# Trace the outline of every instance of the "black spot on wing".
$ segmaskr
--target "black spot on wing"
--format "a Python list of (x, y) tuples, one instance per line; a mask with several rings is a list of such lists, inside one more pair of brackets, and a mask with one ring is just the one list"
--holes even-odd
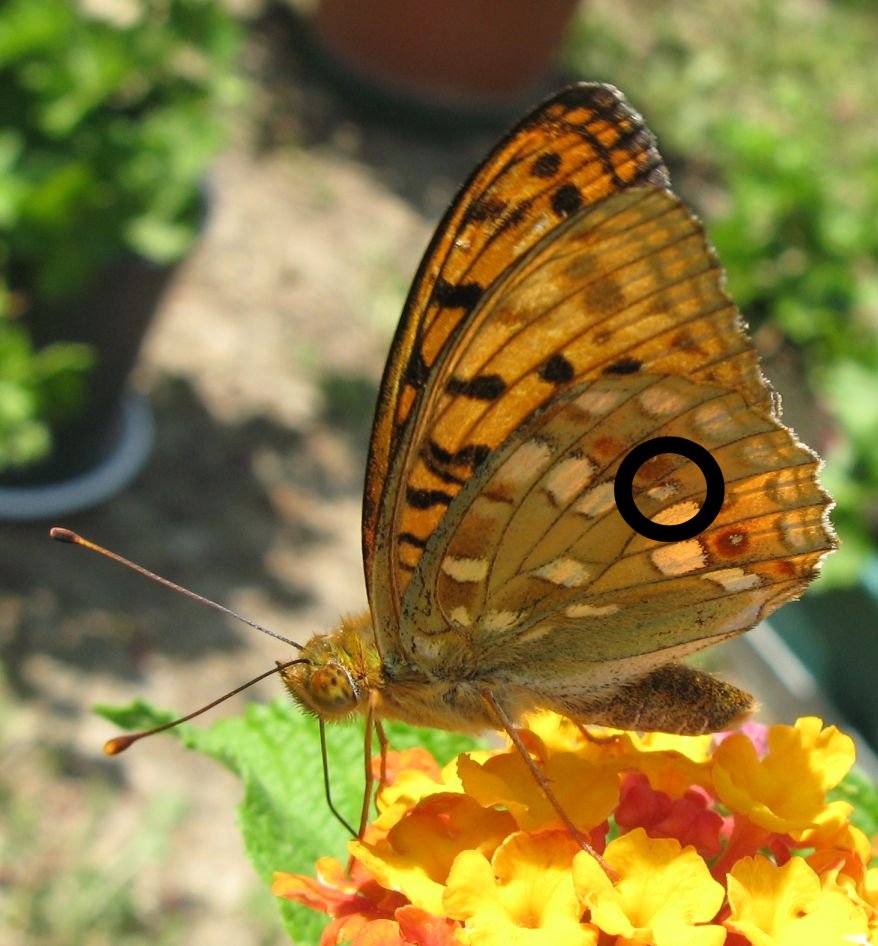
[(428, 509), (438, 505), (449, 505), (453, 497), (447, 493), (440, 490), (418, 489), (409, 488), (406, 492), (406, 499), (408, 504), (414, 508), (421, 509)]
[(502, 396), (506, 389), (506, 385), (501, 376), (494, 374), (478, 375), (471, 379), (461, 379), (453, 377), (447, 382), (446, 389), (451, 396), (461, 396), (480, 401), (493, 401)]
[(428, 455), (424, 462), (430, 472), (444, 483), (459, 488), (466, 484), (466, 478), (456, 475), (434, 461)]
[(501, 222), (507, 206), (507, 202), (495, 196), (488, 194), (482, 194), (471, 202), (464, 214), (464, 224), (473, 223), (479, 224), (487, 222)]
[(476, 470), (490, 456), (491, 448), (484, 444), (470, 444), (453, 452), (445, 449), (433, 440), (429, 440), (425, 448), (421, 449), (421, 458), (431, 473), (445, 483), (460, 488), (466, 483), (469, 473)]
[(455, 285), (439, 277), (436, 282), (433, 291), (434, 299), (439, 306), (445, 308), (460, 308), (469, 311), (477, 305), (483, 294), (484, 290), (480, 284), (475, 282), (463, 282)]
[(420, 350), (415, 349), (407, 362), (403, 378), (403, 382), (418, 390), (422, 388), (429, 374), (429, 369), (422, 356)]
[(573, 183), (567, 183), (559, 188), (551, 197), (551, 205), (554, 212), (560, 217), (569, 217), (583, 206), (583, 198), (578, 188)]
[(451, 466), (464, 466), (474, 470), (487, 459), (491, 452), (490, 447), (484, 444), (470, 444), (454, 452), (446, 450), (432, 440), (428, 443), (431, 458), (442, 465)]
[(506, 212), (498, 226), (497, 233), (500, 234), (517, 227), (526, 219), (532, 208), (533, 203), (532, 200), (527, 199), (521, 201)]
[(572, 364), (561, 354), (555, 354), (548, 359), (540, 368), (538, 373), (540, 378), (544, 381), (554, 384), (561, 384), (570, 382), (574, 376), (574, 369)]
[(405, 531), (398, 534), (397, 541), (402, 544), (407, 544), (419, 549), (424, 549), (427, 543), (426, 540), (419, 537), (410, 532)]
[(531, 166), (531, 174), (538, 178), (550, 178), (556, 175), (561, 166), (561, 159), (557, 152), (548, 151), (538, 156)]
[(604, 374), (626, 375), (635, 373), (640, 370), (642, 366), (642, 362), (633, 358), (623, 358), (602, 370)]

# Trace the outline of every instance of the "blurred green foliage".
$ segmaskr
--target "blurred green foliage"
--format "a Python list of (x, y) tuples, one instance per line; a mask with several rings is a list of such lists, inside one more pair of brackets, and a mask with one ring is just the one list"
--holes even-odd
[(203, 0), (148, 0), (138, 3), (104, 0), (75, 4), (65, 0), (9, 0), (0, 11), (0, 229), (3, 265), (27, 269), (29, 289), (54, 297), (85, 285), (97, 268), (127, 249), (160, 263), (178, 259), (194, 239), (201, 204), (199, 190), (205, 170), (224, 138), (224, 112), (240, 88), (234, 72), (240, 29), (219, 2)]
[(28, 465), (44, 456), (51, 446), (51, 424), (63, 419), (82, 401), (84, 376), (94, 359), (88, 346), (70, 343), (54, 343), (35, 353), (24, 328), (12, 319), (3, 301), (9, 299), (0, 291), (0, 470)]
[[(796, 365), (821, 410), (837, 427), (837, 432), (813, 443), (828, 461), (823, 480), (839, 504), (832, 518), (844, 539), (842, 551), (826, 560), (828, 584), (853, 582), (878, 544), (878, 225), (878, 161), (876, 157), (875, 50), (878, 46), (878, 8), (867, 4), (807, 3), (797, 0), (736, 0), (728, 4), (703, 4), (688, 0), (667, 4), (595, 0), (585, 5), (567, 52), (569, 66), (584, 77), (610, 82), (625, 90), (656, 132), (678, 189), (699, 208), (728, 275), (730, 289), (764, 350)], [(798, 396), (784, 386), (788, 405)]]
[(46, 451), (59, 385), (73, 396), (88, 362), (79, 347), (53, 348), (37, 354), (29, 351), (26, 330), (9, 319), (10, 309), (27, 318), (27, 309), (36, 302), (66, 298), (88, 286), (102, 267), (130, 252), (161, 264), (177, 260), (193, 242), (203, 211), (203, 177), (224, 138), (228, 107), (239, 98), (242, 85), (235, 72), (241, 29), (219, 0), (6, 0), (0, 7), (0, 282), (9, 289), (0, 335), (0, 465), (33, 460)]

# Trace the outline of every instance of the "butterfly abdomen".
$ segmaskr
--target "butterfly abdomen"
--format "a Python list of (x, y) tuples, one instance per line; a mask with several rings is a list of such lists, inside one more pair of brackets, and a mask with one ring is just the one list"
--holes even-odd
[(755, 706), (751, 695), (716, 677), (683, 664), (671, 663), (655, 669), (645, 676), (624, 685), (610, 698), (600, 703), (583, 706), (578, 713), (576, 706), (570, 706), (566, 714), (576, 722), (604, 725), (620, 729), (693, 735), (726, 730), (741, 722)]

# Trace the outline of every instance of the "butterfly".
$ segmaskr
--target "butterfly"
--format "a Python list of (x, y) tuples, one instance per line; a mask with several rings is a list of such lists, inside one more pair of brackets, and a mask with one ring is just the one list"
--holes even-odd
[[(670, 189), (668, 174), (650, 131), (617, 89), (605, 84), (582, 83), (563, 90), (532, 111), (499, 142), (465, 183), (437, 228), (410, 290), (383, 375), (368, 456), (362, 525), (368, 611), (305, 643), (296, 659), (277, 665), (285, 686), (300, 705), (324, 722), (365, 714), (367, 786), (358, 834), (365, 829), (372, 786), (371, 743), (373, 730), (386, 749), (381, 719), (467, 732), (505, 730), (569, 830), (589, 851), (515, 729), (525, 713), (550, 709), (582, 725), (693, 734), (726, 729), (750, 710), (753, 697), (718, 678), (678, 662), (681, 657), (745, 632), (805, 589), (837, 542), (828, 516), (833, 503), (818, 481), (820, 461), (780, 420), (779, 399), (761, 373), (757, 355), (700, 223)], [(107, 752), (119, 752), (140, 735), (111, 740)]]
[[(747, 631), (787, 601), (799, 597), (837, 542), (827, 516), (833, 504), (818, 482), (819, 460), (780, 420), (779, 399), (761, 373), (757, 356), (699, 221), (673, 193), (652, 133), (616, 88), (585, 82), (561, 91), (531, 112), (499, 142), (466, 182), (439, 225), (413, 282), (384, 371), (368, 456), (362, 523), (368, 611), (307, 642), (299, 660), (281, 670), (282, 681), (299, 704), (325, 721), (365, 713), (368, 733), (382, 718), (459, 731), (505, 730), (516, 741), (515, 725), (527, 711), (549, 708), (581, 724), (698, 734), (726, 728), (752, 707), (751, 695), (677, 660)], [(707, 527), (678, 539), (652, 538), (632, 526), (617, 502), (616, 477), (632, 450), (664, 436), (696, 445), (716, 462), (723, 498)], [(656, 527), (691, 522), (707, 500), (704, 466), (677, 452), (652, 452), (627, 478), (631, 506)]]

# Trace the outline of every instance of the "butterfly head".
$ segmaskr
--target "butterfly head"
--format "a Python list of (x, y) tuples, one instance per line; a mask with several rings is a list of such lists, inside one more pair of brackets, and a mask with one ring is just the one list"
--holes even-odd
[(367, 617), (363, 619), (344, 619), (340, 627), (332, 634), (314, 636), (302, 649), (302, 660), (281, 669), (280, 676), (286, 688), (303, 709), (325, 720), (341, 720), (361, 711), (364, 707), (372, 681), (367, 653), (374, 651), (374, 645), (365, 650), (364, 628), (372, 629)]

